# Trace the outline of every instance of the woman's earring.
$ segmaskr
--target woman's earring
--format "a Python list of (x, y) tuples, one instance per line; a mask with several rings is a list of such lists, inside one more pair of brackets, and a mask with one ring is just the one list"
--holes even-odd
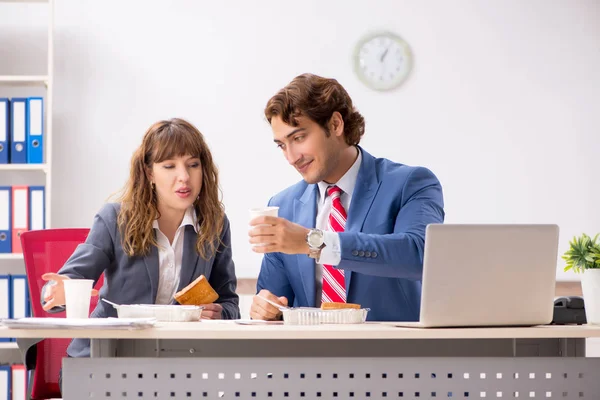
[(155, 185), (154, 182), (151, 182), (151, 188), (154, 192), (155, 189)]

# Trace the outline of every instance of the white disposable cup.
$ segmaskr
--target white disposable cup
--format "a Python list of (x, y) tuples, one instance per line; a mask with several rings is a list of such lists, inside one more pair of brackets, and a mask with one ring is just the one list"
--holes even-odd
[(88, 279), (65, 279), (63, 281), (65, 294), (66, 312), (67, 318), (88, 318), (91, 299), (91, 294), (94, 280)]
[[(253, 208), (249, 210), (250, 214), (250, 221), (260, 216), (267, 216), (278, 217), (278, 213), (279, 207), (275, 206), (269, 206), (271, 207)], [(266, 245), (269, 243), (259, 243), (257, 244), (253, 244), (253, 247)], [(266, 226), (271, 226), (268, 224), (260, 224), (253, 227)]]

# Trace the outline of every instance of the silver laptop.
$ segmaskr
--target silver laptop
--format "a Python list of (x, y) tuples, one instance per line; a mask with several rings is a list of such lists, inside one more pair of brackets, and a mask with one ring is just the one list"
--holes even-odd
[(555, 288), (559, 229), (557, 225), (480, 225), (432, 224), (427, 226), (426, 233), (420, 316), (420, 322), (400, 322), (397, 326), (418, 327), (515, 326), (528, 326), (551, 323)]

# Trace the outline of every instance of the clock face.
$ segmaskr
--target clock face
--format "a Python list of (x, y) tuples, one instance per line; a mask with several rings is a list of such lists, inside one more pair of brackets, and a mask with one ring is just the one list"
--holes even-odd
[(354, 57), (354, 65), (355, 71), (360, 79), (369, 87), (376, 90), (390, 90), (400, 85), (407, 77), (412, 67), (412, 55), (409, 47), (407, 43), (399, 37), (393, 34), (384, 32), (380, 33), (372, 34), (359, 41), (356, 47)]

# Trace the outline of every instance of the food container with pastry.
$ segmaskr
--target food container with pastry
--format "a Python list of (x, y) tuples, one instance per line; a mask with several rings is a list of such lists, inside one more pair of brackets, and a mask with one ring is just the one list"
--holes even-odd
[(203, 307), (198, 306), (170, 305), (143, 304), (121, 305), (111, 302), (103, 298), (103, 301), (110, 304), (117, 310), (117, 314), (119, 318), (156, 318), (157, 321), (166, 322), (184, 322), (199, 321), (201, 317)]
[(322, 303), (321, 308), (306, 307), (292, 308), (282, 308), (284, 325), (307, 325), (330, 324), (356, 324), (365, 323), (369, 309), (363, 308), (358, 304), (348, 303), (327, 303)]

